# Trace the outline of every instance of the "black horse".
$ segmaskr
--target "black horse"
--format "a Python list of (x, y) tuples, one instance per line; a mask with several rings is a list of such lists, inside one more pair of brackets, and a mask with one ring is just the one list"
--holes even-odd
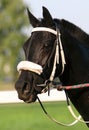
[[(51, 15), (48, 10), (44, 7), (43, 8), (43, 18), (41, 19), (37, 19), (28, 9), (28, 14), (31, 25), (35, 28), (32, 31), (30, 38), (26, 41), (23, 47), (25, 52), (27, 62), (20, 62), (18, 66), (19, 72), (21, 69), (21, 73), (15, 85), (15, 87), (18, 93), (19, 98), (24, 101), (28, 103), (34, 102), (37, 98), (37, 94), (41, 93), (41, 92), (45, 86), (43, 88), (42, 84), (47, 83), (47, 85), (50, 79), (52, 81), (55, 77), (59, 77), (61, 82), (63, 83), (61, 84), (65, 86), (70, 85), (75, 85), (80, 84), (89, 83), (89, 35), (87, 34), (78, 27), (71, 23), (65, 20), (53, 19)], [(82, 116), (85, 121), (89, 121), (89, 88), (82, 88), (80, 89), (70, 90), (66, 90), (66, 92), (71, 101), (74, 105), (75, 107)], [(56, 49), (59, 50), (59, 57), (58, 55), (56, 61), (54, 64), (56, 52)], [(38, 71), (38, 68), (40, 72), (36, 71), (35, 67), (33, 66), (36, 66)], [(54, 72), (52, 76), (52, 74), (54, 68)], [(89, 126), (88, 122), (87, 125)], [(60, 38), (61, 40), (58, 39)], [(61, 46), (60, 44), (61, 41)]]

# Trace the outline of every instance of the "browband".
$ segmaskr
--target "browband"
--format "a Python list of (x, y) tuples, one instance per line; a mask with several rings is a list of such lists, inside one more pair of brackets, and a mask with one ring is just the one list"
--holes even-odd
[[(55, 35), (57, 35), (57, 31), (54, 30), (46, 27), (35, 27), (37, 28), (33, 28), (31, 32), (31, 33), (37, 31), (44, 31), (49, 32)], [(60, 36), (60, 33), (59, 34)]]

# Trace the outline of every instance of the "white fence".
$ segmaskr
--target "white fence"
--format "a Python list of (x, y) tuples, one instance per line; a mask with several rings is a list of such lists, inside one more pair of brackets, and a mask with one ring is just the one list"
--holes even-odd
[[(48, 93), (39, 94), (39, 97), (41, 101), (57, 101), (66, 100), (65, 94), (62, 90), (62, 92), (55, 90), (51, 90), (50, 95), (49, 97), (48, 94)], [(1, 91), (0, 94), (0, 103), (17, 103), (24, 102), (18, 99), (18, 95), (16, 91)]]

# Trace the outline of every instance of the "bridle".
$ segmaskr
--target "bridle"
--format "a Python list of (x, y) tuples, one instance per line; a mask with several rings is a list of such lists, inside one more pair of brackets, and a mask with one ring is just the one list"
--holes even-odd
[[(55, 75), (56, 69), (56, 65), (59, 64), (60, 64), (59, 61), (59, 49), (60, 47), (60, 51), (62, 63), (62, 68), (61, 75), (64, 71), (64, 67), (66, 63), (65, 58), (64, 52), (61, 40), (61, 36), (60, 38), (61, 35), (58, 28), (57, 27), (56, 31), (52, 29), (44, 27), (35, 27), (37, 28), (33, 28), (32, 31), (32, 32), (45, 31), (53, 34), (56, 35), (57, 38), (55, 54), (53, 65), (52, 71), (49, 79), (47, 80), (52, 81), (53, 81)], [(35, 73), (39, 75), (41, 75), (43, 71), (43, 69), (41, 65), (34, 63), (30, 61), (21, 61), (17, 66), (17, 71), (21, 72), (19, 71), (23, 70), (27, 70)], [(45, 82), (44, 85), (46, 82), (45, 80)]]
[[(46, 81), (45, 82), (44, 84), (40, 84), (37, 86), (45, 86), (46, 88), (47, 84), (47, 81), (48, 81), (52, 82), (54, 79), (55, 74), (56, 70), (56, 65), (59, 64), (60, 64), (59, 55), (59, 47), (60, 49), (61, 61), (62, 65), (62, 69), (61, 74), (63, 74), (65, 65), (66, 64), (64, 52), (61, 40), (61, 36), (60, 32), (58, 28), (56, 28), (56, 31), (52, 29), (45, 27), (35, 27), (37, 28), (33, 28), (32, 31), (32, 32), (45, 31), (53, 34), (56, 35), (57, 39), (55, 51), (55, 55), (53, 65), (52, 71), (49, 79)], [(34, 63), (30, 61), (21, 61), (17, 66), (17, 71), (20, 72), (22, 70), (27, 70), (35, 73), (39, 75), (41, 75), (43, 72), (43, 67), (41, 65)], [(44, 112), (51, 120), (60, 125), (65, 126), (71, 126), (75, 124), (79, 121), (83, 122), (84, 123), (89, 123), (89, 121), (83, 121), (79, 118), (81, 118), (81, 116), (77, 117), (74, 113), (70, 105), (69, 104), (68, 96), (67, 95), (68, 108), (72, 115), (75, 119), (75, 121), (69, 124), (65, 124), (57, 121), (48, 114), (44, 108), (38, 96), (37, 97), (37, 98)]]

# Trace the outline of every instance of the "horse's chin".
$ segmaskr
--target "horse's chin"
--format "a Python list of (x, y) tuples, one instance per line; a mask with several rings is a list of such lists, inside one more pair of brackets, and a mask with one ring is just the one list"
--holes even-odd
[(26, 99), (23, 101), (26, 103), (31, 103), (36, 101), (37, 97), (37, 95), (31, 95)]
[(19, 99), (24, 101), (26, 103), (31, 103), (36, 101), (37, 97), (37, 93), (30, 94), (26, 95), (21, 93), (18, 91), (18, 97)]

